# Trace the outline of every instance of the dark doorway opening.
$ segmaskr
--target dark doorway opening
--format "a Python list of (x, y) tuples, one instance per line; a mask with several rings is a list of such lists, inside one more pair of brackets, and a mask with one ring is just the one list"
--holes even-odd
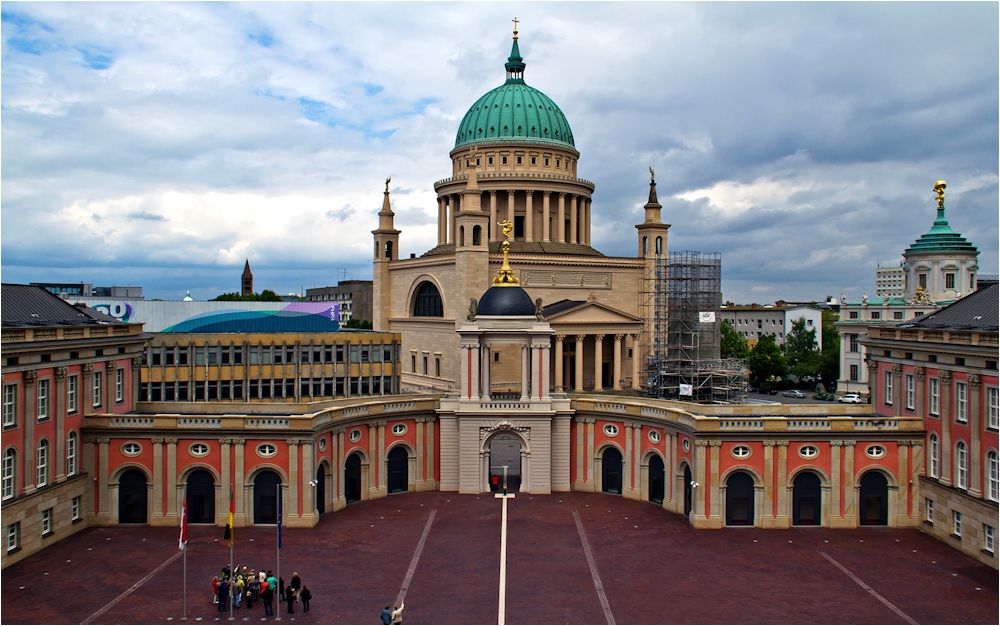
[(147, 524), (147, 483), (145, 474), (136, 469), (131, 469), (124, 472), (119, 479), (119, 524)]
[(689, 466), (685, 465), (684, 474), (684, 513), (687, 517), (691, 513), (693, 505), (693, 486), (692, 484), (693, 480), (691, 471)]
[(356, 453), (352, 453), (346, 458), (344, 473), (345, 497), (348, 504), (361, 500), (361, 457)]
[(326, 466), (321, 464), (317, 471), (316, 478), (316, 505), (319, 517), (325, 513), (326, 503)]
[(502, 491), (504, 486), (504, 466), (507, 466), (507, 493), (516, 493), (519, 489), (522, 480), (521, 471), (521, 440), (517, 435), (506, 433), (501, 433), (494, 436), (490, 441), (489, 447), (490, 455), (489, 465), (490, 483), (492, 488), (492, 477), (497, 475), (498, 479), (497, 491)]
[(793, 525), (821, 525), (821, 480), (814, 472), (806, 471), (796, 476), (793, 485)]
[(753, 525), (754, 519), (754, 494), (753, 479), (748, 473), (740, 471), (730, 475), (726, 482), (726, 524), (734, 526)]
[(616, 382), (613, 379), (613, 370), (611, 362), (603, 362), (601, 367), (602, 375), (602, 389), (607, 388), (612, 388)]
[(664, 500), (665, 490), (665, 478), (664, 465), (662, 460), (659, 456), (654, 454), (649, 460), (648, 469), (648, 477), (649, 499), (651, 502), (662, 505)]
[(406, 492), (408, 489), (408, 455), (406, 449), (401, 446), (397, 446), (390, 451), (387, 458), (387, 479), (388, 493), (395, 493)]
[(187, 513), (189, 523), (206, 523), (210, 524), (215, 522), (215, 486), (213, 477), (207, 470), (196, 470), (189, 475), (187, 482)]
[(622, 492), (623, 464), (622, 455), (616, 448), (609, 446), (604, 451), (602, 455), (602, 491), (606, 493), (616, 494), (620, 495)]
[(888, 519), (888, 482), (884, 475), (877, 471), (870, 471), (861, 478), (859, 494), (861, 513), (861, 524), (866, 525), (887, 525)]
[(525, 216), (515, 216), (514, 221), (514, 236), (515, 240), (520, 241), (524, 239), (525, 233)]
[(269, 470), (264, 470), (257, 474), (254, 480), (254, 524), (277, 524), (278, 490), (281, 480), (276, 472)]

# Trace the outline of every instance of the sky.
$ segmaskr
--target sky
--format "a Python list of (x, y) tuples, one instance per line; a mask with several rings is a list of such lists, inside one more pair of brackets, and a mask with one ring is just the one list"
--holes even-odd
[(934, 181), (947, 180), (947, 217), (952, 227), (980, 248), (979, 273), (998, 273), (998, 130), (1000, 82), (998, 3), (297, 3), (3, 3), (0, 101), (0, 267), (3, 282), (68, 282), (143, 286), (145, 298), (204, 299), (239, 289), (244, 260), (250, 259), (256, 287), (284, 294), (371, 276), (372, 235), (388, 175), (402, 258), (437, 244), (435, 182), (450, 175), (449, 153), (464, 112), (483, 93), (503, 83), (515, 16), (527, 83), (553, 98), (567, 116), (580, 154), (578, 176), (594, 182), (592, 244), (607, 256), (633, 256), (653, 166), (671, 249), (721, 253), (723, 298), (740, 304), (874, 294), (875, 267), (898, 264), (903, 250), (929, 229), (935, 217)]

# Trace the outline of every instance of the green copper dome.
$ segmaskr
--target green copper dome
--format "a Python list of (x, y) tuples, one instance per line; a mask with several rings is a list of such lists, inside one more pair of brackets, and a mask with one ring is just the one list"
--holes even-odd
[(455, 146), (499, 140), (520, 140), (538, 143), (550, 142), (574, 147), (573, 135), (566, 117), (557, 105), (542, 92), (525, 84), (523, 79), (524, 63), (520, 56), (516, 37), (513, 43), (511, 55), (506, 63), (507, 79), (504, 84), (486, 93), (473, 104), (465, 115), (458, 129)]
[(958, 233), (953, 231), (945, 217), (945, 208), (942, 202), (937, 211), (937, 217), (930, 230), (905, 250), (904, 255), (932, 252), (962, 252), (979, 254), (977, 248)]

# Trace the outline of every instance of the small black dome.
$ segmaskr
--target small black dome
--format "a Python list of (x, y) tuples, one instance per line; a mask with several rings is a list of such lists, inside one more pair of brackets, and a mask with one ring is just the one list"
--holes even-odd
[(498, 287), (494, 286), (487, 290), (480, 299), (477, 308), (477, 315), (494, 316), (533, 316), (535, 312), (535, 307), (529, 295), (520, 287)]

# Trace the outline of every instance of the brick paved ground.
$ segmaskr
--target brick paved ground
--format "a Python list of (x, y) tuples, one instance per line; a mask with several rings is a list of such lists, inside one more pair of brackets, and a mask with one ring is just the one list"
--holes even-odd
[[(507, 623), (606, 623), (571, 511), (580, 514), (611, 609), (617, 623), (904, 623), (901, 618), (821, 555), (822, 550), (918, 623), (998, 623), (998, 572), (917, 531), (869, 528), (847, 531), (822, 529), (694, 531), (682, 518), (651, 505), (600, 494), (521, 495), (509, 502)], [(296, 570), (315, 595), (311, 612), (282, 617), (283, 623), (378, 623), (379, 609), (396, 598), (431, 510), (438, 510), (406, 597), (406, 623), (496, 623), (499, 574), (500, 501), (486, 496), (427, 493), (400, 495), (359, 504), (324, 518), (314, 530), (285, 529), (282, 570), (286, 582)], [(2, 623), (81, 623), (177, 554), (177, 529), (121, 527), (86, 530), (3, 571)], [(182, 621), (181, 559), (176, 559), (100, 616), (93, 623), (168, 623)], [(188, 623), (216, 623), (210, 588), (210, 579), (229, 558), (220, 528), (191, 526), (188, 557)], [(237, 529), (236, 562), (274, 568), (274, 528)], [(258, 604), (252, 611), (236, 610), (236, 623), (260, 622), (264, 611)]]

